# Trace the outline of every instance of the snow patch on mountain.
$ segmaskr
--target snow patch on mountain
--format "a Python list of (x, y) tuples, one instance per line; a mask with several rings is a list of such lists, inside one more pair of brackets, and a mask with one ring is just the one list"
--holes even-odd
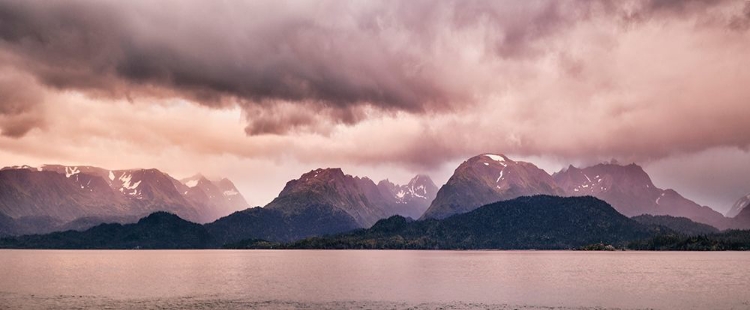
[(658, 206), (660, 203), (660, 199), (665, 196), (665, 193), (661, 193), (661, 194), (655, 201), (655, 202)]
[(79, 171), (78, 167), (65, 167), (66, 177), (66, 178), (70, 178), (70, 177), (79, 173), (80, 173), (80, 169)]
[(142, 181), (131, 182), (133, 177), (131, 173), (124, 173), (117, 179), (122, 182), (119, 191), (127, 195), (137, 197), (135, 198), (141, 199), (141, 194), (138, 188)]
[(485, 154), (486, 157), (490, 158), (490, 159), (501, 163), (505, 161), (504, 157), (500, 156), (501, 155), (491, 154)]

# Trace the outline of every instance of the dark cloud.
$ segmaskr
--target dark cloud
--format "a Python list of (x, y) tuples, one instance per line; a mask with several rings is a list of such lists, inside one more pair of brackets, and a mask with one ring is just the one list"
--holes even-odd
[[(440, 3), (420, 1), (369, 3), (343, 3), (335, 1), (308, 3), (267, 1), (206, 3), (197, 1), (130, 2), (69, 0), (46, 3), (12, 0), (1, 0), (0, 5), (0, 48), (19, 57), (18, 68), (34, 75), (41, 83), (56, 89), (75, 89), (96, 96), (136, 99), (140, 96), (184, 97), (212, 107), (241, 103), (266, 107), (274, 105), (278, 101), (302, 103), (304, 109), (310, 102), (340, 111), (328, 114), (333, 123), (351, 123), (346, 110), (367, 105), (386, 111), (405, 111), (411, 113), (452, 110), (459, 106), (477, 102), (485, 91), (481, 81), (461, 80), (473, 68), (457, 66), (454, 54), (441, 54), (450, 33), (483, 28), (486, 58), (525, 59), (544, 55), (546, 49), (542, 39), (558, 34), (591, 14), (600, 3), (529, 1), (521, 5), (512, 1), (451, 1)], [(248, 132), (287, 133), (283, 127), (307, 123), (296, 117), (273, 117), (267, 120), (255, 120)], [(653, 8), (680, 5), (654, 2)]]
[(0, 135), (15, 138), (21, 137), (32, 129), (43, 125), (43, 118), (41, 114), (41, 105), (43, 101), (42, 89), (37, 87), (33, 79), (8, 69), (0, 68)]
[[(573, 157), (585, 151), (601, 156), (663, 157), (676, 150), (693, 151), (717, 145), (745, 146), (748, 142), (736, 117), (746, 111), (740, 106), (747, 96), (740, 90), (728, 91), (714, 80), (729, 86), (745, 76), (733, 77), (725, 70), (713, 70), (703, 56), (715, 55), (711, 45), (744, 38), (742, 33), (721, 42), (662, 45), (638, 34), (680, 25), (680, 35), (690, 36), (703, 25), (743, 29), (749, 12), (747, 3), (720, 1), (443, 1), (390, 1), (371, 3), (268, 1), (235, 2), (62, 0), (46, 3), (12, 0), (0, 0), (0, 53), (8, 55), (3, 64), (33, 77), (33, 81), (55, 90), (77, 90), (92, 96), (137, 101), (142, 97), (185, 98), (216, 109), (239, 105), (245, 113), (247, 135), (292, 135), (300, 132), (331, 133), (337, 125), (354, 125), (374, 117), (392, 116), (404, 112), (427, 123), (408, 146), (390, 150), (385, 159), (432, 165), (485, 149), (511, 149), (528, 156), (548, 152)], [(4, 133), (19, 136), (43, 122), (34, 112), (40, 103), (3, 103), (0, 113), (4, 116)], [(704, 114), (710, 123), (722, 120), (718, 129), (692, 131), (680, 120)], [(650, 82), (660, 64), (679, 59), (684, 54), (689, 60), (662, 71), (683, 73), (678, 79), (667, 74)], [(577, 120), (582, 117), (604, 119), (592, 137), (579, 137), (580, 132), (593, 130)], [(474, 128), (486, 128), (504, 129), (493, 138), (472, 136)], [(454, 114), (463, 121), (432, 125), (430, 118)], [(670, 105), (656, 113), (664, 119), (650, 119), (648, 106)], [(704, 109), (714, 104), (726, 105), (730, 116)], [(730, 55), (727, 67), (745, 64), (742, 56)], [(662, 53), (671, 55), (644, 65), (647, 58)], [(635, 132), (641, 139), (612, 140)], [(658, 83), (674, 88), (669, 90), (647, 88)], [(661, 127), (666, 120), (676, 122), (675, 129)], [(673, 98), (682, 93), (692, 93), (692, 98)], [(491, 115), (497, 124), (480, 120)], [(551, 123), (566, 130), (550, 130)], [(622, 70), (623, 63), (637, 67)], [(633, 85), (644, 88), (630, 92)], [(362, 160), (383, 160), (370, 156)], [(724, 38), (722, 34), (704, 38)], [(686, 129), (693, 135), (680, 135)], [(706, 50), (706, 54), (689, 54)]]
[[(381, 29), (373, 26), (379, 16), (346, 8), (328, 13), (340, 3), (320, 3), (300, 8), (301, 12), (285, 9), (293, 3), (254, 2), (237, 8), (226, 3), (174, 2), (159, 3), (135, 2), (62, 1), (44, 4), (24, 1), (2, 1), (0, 5), (0, 36), (2, 48), (20, 57), (22, 67), (35, 75), (46, 85), (60, 89), (75, 89), (115, 97), (143, 94), (186, 97), (210, 106), (225, 105), (227, 97), (260, 105), (271, 105), (275, 101), (308, 102), (315, 101), (333, 108), (343, 109), (368, 104), (381, 108), (417, 112), (444, 107), (455, 101), (465, 101), (470, 94), (435, 80), (430, 70), (419, 70), (422, 63), (419, 53), (410, 53), (408, 49), (391, 46)], [(350, 13), (362, 13), (363, 23), (347, 24), (346, 19)]]

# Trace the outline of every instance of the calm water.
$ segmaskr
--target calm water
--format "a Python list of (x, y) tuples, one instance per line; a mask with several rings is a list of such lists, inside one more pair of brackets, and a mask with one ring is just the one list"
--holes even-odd
[(205, 308), (328, 309), (433, 309), (496, 308), (500, 309), (571, 308), (750, 309), (750, 253), (729, 252), (713, 253), (492, 251), (47, 251), (1, 250), (0, 255), (0, 309), (75, 308), (168, 308), (201, 309)]

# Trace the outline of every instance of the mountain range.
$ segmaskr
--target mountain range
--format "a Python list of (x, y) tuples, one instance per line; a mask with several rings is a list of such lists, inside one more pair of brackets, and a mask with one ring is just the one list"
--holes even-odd
[(422, 217), (422, 219), (442, 219), (455, 214), (466, 213), (486, 204), (498, 201), (511, 199), (522, 196), (537, 195), (552, 195), (563, 196), (564, 192), (545, 171), (528, 162), (514, 161), (503, 155), (485, 154), (470, 158), (459, 165), (445, 185), (440, 188), (436, 196)]
[[(372, 227), (325, 237), (314, 237), (284, 244), (272, 243), (285, 248), (377, 248), (440, 249), (571, 249), (602, 242), (622, 247), (631, 241), (645, 239), (660, 233), (674, 233), (664, 226), (642, 224), (619, 213), (606, 203), (593, 197), (561, 197), (540, 195), (497, 202), (477, 208), (469, 212), (452, 216), (441, 220), (433, 219), (417, 221), (397, 215), (376, 222)], [(232, 247), (255, 247), (259, 244), (270, 244), (256, 237), (228, 244), (220, 235), (222, 227), (216, 226), (216, 222), (203, 225), (188, 222), (175, 215), (163, 212), (156, 212), (132, 224), (101, 224), (81, 232), (77, 231), (56, 232), (44, 235), (32, 235), (0, 239), (0, 248), (101, 249), (164, 248), (168, 249)]]
[(368, 228), (379, 220), (393, 215), (412, 216), (421, 213), (435, 196), (437, 187), (428, 176), (416, 175), (408, 184), (401, 186), (385, 180), (376, 185), (372, 180), (344, 174), (342, 170), (337, 168), (313, 170), (303, 174), (300, 178), (289, 181), (277, 197), (263, 208), (254, 208), (236, 212), (207, 225), (208, 229), (214, 233), (221, 242), (234, 242), (251, 237), (274, 241), (290, 241), (313, 236), (338, 233), (359, 228)]
[(104, 222), (132, 223), (142, 217), (157, 211), (167, 211), (194, 222), (201, 223), (212, 221), (235, 210), (248, 208), (247, 203), (230, 180), (225, 179), (215, 182), (200, 177), (189, 180), (183, 183), (156, 169), (109, 170), (97, 167), (46, 165), (36, 168), (27, 166), (3, 168), (0, 172), (0, 213), (14, 221), (5, 230), (12, 234), (42, 233), (56, 230), (83, 229)]
[(680, 220), (668, 220), (657, 216), (681, 217), (721, 229), (731, 228), (750, 229), (750, 209), (746, 208), (750, 195), (739, 200), (729, 213), (734, 218), (728, 218), (706, 206), (701, 206), (670, 189), (661, 189), (654, 185), (647, 173), (638, 165), (601, 164), (583, 168), (569, 167), (551, 175), (529, 162), (515, 161), (502, 154), (481, 154), (468, 159), (459, 165), (445, 185), (438, 188), (428, 176), (418, 175), (402, 186), (385, 179), (377, 183), (368, 178), (348, 175), (338, 168), (314, 169), (288, 182), (276, 198), (264, 207), (251, 208), (229, 179), (212, 181), (199, 174), (189, 178), (178, 180), (156, 169), (108, 170), (96, 167), (48, 165), (37, 168), (25, 166), (0, 169), (0, 235), (38, 234), (64, 230), (83, 230), (101, 223), (132, 223), (149, 214), (159, 211), (172, 213), (191, 222), (206, 223), (205, 228), (221, 244), (252, 238), (283, 242), (371, 227), (380, 220), (396, 215), (421, 221), (445, 219), (455, 215), (468, 213), (484, 205), (525, 196), (543, 195), (554, 196), (593, 196), (609, 204), (618, 212), (630, 218), (646, 214), (679, 227)]
[(706, 206), (701, 206), (694, 202), (685, 198), (672, 189), (660, 189), (653, 184), (649, 176), (640, 166), (633, 164), (626, 165), (608, 164), (600, 164), (582, 169), (571, 166), (552, 175), (553, 179), (565, 192), (566, 196), (593, 196), (608, 202), (619, 212), (630, 217), (643, 214), (658, 215), (669, 215), (677, 217), (685, 217), (697, 222), (704, 223), (723, 229), (728, 227), (728, 220), (720, 213)]

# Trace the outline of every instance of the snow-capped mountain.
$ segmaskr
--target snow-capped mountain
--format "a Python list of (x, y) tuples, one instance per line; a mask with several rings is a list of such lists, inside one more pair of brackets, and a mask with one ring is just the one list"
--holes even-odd
[(185, 187), (178, 186), (178, 189), (189, 199), (205, 207), (210, 214), (215, 218), (225, 216), (237, 210), (243, 210), (249, 207), (249, 206), (232, 182), (227, 179), (223, 179), (217, 182), (211, 181), (199, 174), (192, 177), (181, 180)]
[(437, 193), (436, 197), (422, 217), (426, 219), (430, 218), (441, 219), (456, 214), (469, 212), (481, 206), (498, 201), (511, 199), (522, 196), (545, 194), (546, 195), (564, 195), (563, 191), (545, 171), (528, 162), (514, 161), (504, 155), (490, 154), (482, 154), (469, 159), (460, 165), (445, 185), (441, 187)]
[(599, 164), (594, 166), (581, 169), (571, 166), (554, 174), (553, 177), (560, 187), (562, 187), (568, 196), (593, 196), (603, 200), (610, 204), (619, 212), (630, 217), (643, 214), (660, 215), (668, 215), (678, 217), (685, 217), (697, 222), (708, 224), (718, 228), (726, 228), (727, 222), (723, 215), (706, 206), (701, 206), (690, 200), (685, 198), (672, 189), (660, 189), (655, 186), (646, 172), (638, 165)]
[(435, 184), (426, 176), (416, 176), (408, 185), (400, 186), (381, 181), (379, 186), (367, 177), (357, 177), (344, 174), (340, 168), (315, 169), (304, 174), (298, 179), (289, 181), (276, 199), (269, 203), (265, 208), (282, 211), (287, 214), (299, 214), (309, 212), (311, 221), (315, 221), (323, 214), (339, 216), (342, 211), (355, 222), (358, 227), (369, 227), (377, 221), (396, 214), (416, 217), (421, 214), (420, 209), (434, 194)]
[[(37, 223), (43, 218), (45, 223), (23, 230), (32, 233), (38, 228), (49, 232), (49, 226), (63, 225), (68, 222), (77, 221), (75, 225), (66, 227), (90, 226), (103, 222), (119, 222), (135, 220), (141, 217), (157, 211), (167, 211), (194, 222), (207, 222), (232, 212), (229, 207), (245, 208), (247, 203), (225, 203), (220, 210), (205, 200), (195, 200), (185, 192), (188, 187), (165, 173), (155, 169), (109, 170), (96, 167), (76, 166), (46, 165), (38, 168), (26, 166), (3, 168), (0, 172), (0, 212), (18, 222)], [(245, 202), (238, 192), (231, 197), (236, 202)], [(214, 186), (222, 197), (224, 191)]]
[(419, 204), (426, 204), (421, 200), (429, 200), (434, 194), (436, 188), (428, 176), (418, 176), (404, 186), (380, 182), (380, 187), (367, 177), (359, 177), (348, 175), (338, 168), (314, 169), (289, 182), (274, 200), (264, 207), (251, 208), (233, 213), (205, 226), (223, 242), (233, 242), (250, 238), (258, 238), (277, 241), (289, 241), (314, 236), (339, 233), (359, 228), (368, 228), (379, 220), (398, 214), (415, 217), (419, 215)]
[(388, 180), (383, 180), (378, 183), (378, 187), (383, 195), (392, 198), (392, 203), (399, 206), (397, 214), (415, 219), (419, 218), (427, 209), (437, 194), (438, 188), (428, 176), (424, 175), (418, 175), (413, 178), (405, 185), (398, 185), (393, 183)]

